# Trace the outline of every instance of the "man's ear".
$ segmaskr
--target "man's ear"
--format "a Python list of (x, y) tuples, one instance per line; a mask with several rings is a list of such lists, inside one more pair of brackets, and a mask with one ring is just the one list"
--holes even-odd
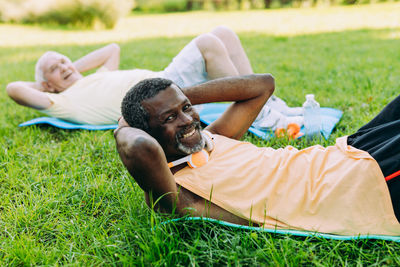
[(41, 84), (45, 92), (54, 92), (54, 89), (48, 81), (43, 81)]

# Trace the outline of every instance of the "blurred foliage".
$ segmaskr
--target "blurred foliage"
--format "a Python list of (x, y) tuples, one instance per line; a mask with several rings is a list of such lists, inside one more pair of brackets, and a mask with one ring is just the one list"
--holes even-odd
[(0, 0), (0, 22), (6, 22), (29, 23), (52, 23), (64, 25), (71, 24), (86, 28), (98, 27), (113, 28), (120, 17), (129, 13), (133, 6), (134, 0)]
[(187, 2), (189, 1), (183, 0), (136, 0), (136, 6), (134, 10), (136, 11), (140, 11), (148, 13), (149, 12), (177, 12), (181, 11), (192, 10), (192, 8), (188, 9), (187, 6)]
[(345, 5), (364, 4), (389, 1), (400, 1), (400, 0), (0, 0), (0, 22), (23, 23), (41, 23), (65, 25), (72, 25), (84, 28), (113, 28), (120, 18), (128, 13), (132, 10), (147, 13), (180, 12), (194, 10), (242, 10), (272, 8), (289, 7), (309, 7), (321, 5), (327, 6), (334, 5)]
[[(320, 5), (328, 6), (333, 5), (343, 5), (364, 4), (380, 2), (385, 2), (386, 0), (136, 0), (135, 11), (152, 12), (171, 12), (195, 10), (236, 10), (259, 9), (268, 8), (291, 7), (308, 7)], [(390, 1), (399, 1), (397, 0), (389, 0)]]

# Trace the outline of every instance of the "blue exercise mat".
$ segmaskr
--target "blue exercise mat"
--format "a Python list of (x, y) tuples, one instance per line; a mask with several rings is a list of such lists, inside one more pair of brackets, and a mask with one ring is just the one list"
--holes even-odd
[(239, 229), (277, 234), (291, 235), (305, 237), (313, 237), (329, 239), (340, 240), (360, 240), (365, 239), (384, 240), (389, 241), (400, 242), (400, 236), (378, 235), (339, 235), (331, 234), (316, 232), (296, 230), (284, 229), (270, 229), (259, 227), (247, 226), (235, 224), (210, 218), (194, 217), (188, 217), (184, 218), (173, 219), (166, 221), (162, 222), (162, 224), (166, 224), (175, 222), (180, 221), (205, 221), (215, 223), (222, 225)]
[(78, 124), (62, 120), (57, 118), (51, 117), (38, 117), (40, 118), (33, 119), (23, 123), (18, 126), (20, 127), (33, 125), (40, 124), (47, 124), (56, 127), (64, 129), (76, 129), (95, 130), (106, 130), (115, 129), (117, 128), (117, 124), (104, 125), (98, 125)]
[[(334, 108), (330, 108), (322, 107), (320, 110), (321, 115), (322, 127), (321, 131), (326, 140), (328, 139), (333, 130), (335, 126), (339, 121), (342, 116), (343, 112)], [(230, 104), (231, 103), (210, 103), (208, 104), (203, 104), (198, 107), (199, 112), (200, 116), (200, 120), (204, 123), (208, 125), (220, 117)], [(250, 132), (257, 136), (266, 140), (274, 136), (274, 133), (270, 131), (263, 131), (252, 126), (249, 128), (249, 132)], [(300, 132), (304, 133), (304, 127), (302, 127)]]
[[(64, 129), (73, 129), (96, 130), (103, 130), (116, 129), (118, 124), (100, 125), (78, 124), (62, 120), (57, 118), (51, 117), (40, 117), (28, 121), (23, 123), (19, 125), (20, 127), (33, 125), (40, 124), (45, 124)], [(200, 112), (199, 112), (201, 121), (208, 125), (214, 121), (226, 110), (229, 105), (228, 103), (210, 103), (208, 104), (203, 104), (199, 106)], [(321, 114), (323, 123), (323, 127), (322, 132), (325, 138), (328, 139), (332, 131), (337, 123), (340, 119), (342, 115), (342, 111), (336, 109), (330, 108), (321, 108)], [(273, 136), (273, 133), (269, 131), (262, 131), (253, 127), (249, 127), (249, 131), (257, 136), (262, 138), (267, 139)], [(301, 132), (304, 132), (304, 128), (302, 128)]]

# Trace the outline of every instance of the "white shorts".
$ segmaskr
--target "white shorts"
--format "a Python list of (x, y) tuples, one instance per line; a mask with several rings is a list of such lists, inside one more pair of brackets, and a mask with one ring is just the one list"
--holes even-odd
[(193, 40), (188, 44), (175, 56), (170, 64), (160, 73), (163, 77), (171, 80), (180, 87), (183, 88), (191, 86), (202, 83), (208, 81), (204, 58), (203, 57), (194, 40)]

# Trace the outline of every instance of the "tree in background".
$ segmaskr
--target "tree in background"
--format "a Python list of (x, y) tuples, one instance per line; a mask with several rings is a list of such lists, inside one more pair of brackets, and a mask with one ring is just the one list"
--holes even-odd
[(145, 12), (149, 11), (158, 12), (179, 11), (202, 10), (230, 10), (245, 9), (266, 8), (292, 6), (298, 7), (299, 6), (315, 6), (319, 4), (339, 5), (343, 4), (347, 5), (368, 3), (376, 1), (387, 1), (385, 0), (136, 0), (136, 10), (140, 10)]
[(289, 6), (295, 7), (306, 6), (315, 6), (319, 4), (330, 5), (345, 4), (343, 5), (364, 4), (374, 1), (387, 1), (385, 0), (0, 0), (0, 22), (27, 23), (51, 23), (64, 25), (68, 24), (75, 25), (86, 28), (113, 28), (119, 19), (123, 16), (131, 12), (133, 7), (135, 11), (148, 12), (179, 12), (195, 10), (235, 10), (269, 8), (275, 8)]
[(129, 13), (134, 4), (134, 0), (0, 0), (0, 21), (4, 22), (31, 23), (42, 23), (71, 24), (90, 28), (97, 26), (109, 28), (114, 27), (120, 17)]

